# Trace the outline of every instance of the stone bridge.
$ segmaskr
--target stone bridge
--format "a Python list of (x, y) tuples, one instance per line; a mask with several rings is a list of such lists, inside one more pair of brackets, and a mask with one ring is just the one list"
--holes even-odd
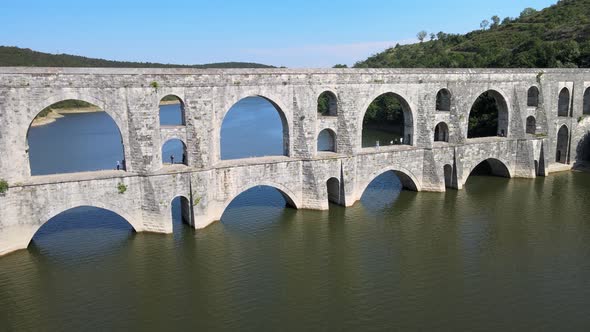
[[(534, 178), (557, 170), (568, 169), (581, 159), (590, 123), (584, 116), (590, 112), (590, 71), (575, 69), (337, 69), (312, 70), (280, 69), (206, 70), (180, 69), (16, 68), (0, 68), (0, 177), (9, 183), (9, 190), (0, 195), (0, 254), (27, 247), (38, 228), (57, 214), (74, 207), (93, 206), (110, 210), (125, 218), (136, 231), (172, 233), (171, 203), (175, 197), (183, 197), (183, 219), (196, 228), (203, 228), (220, 218), (228, 205), (240, 193), (255, 186), (266, 185), (277, 188), (294, 208), (326, 210), (329, 200), (348, 207), (358, 201), (371, 180), (385, 172), (394, 170), (407, 190), (443, 192), (448, 188), (461, 189), (473, 169), (487, 159), (494, 174), (509, 177)], [(83, 100), (99, 106), (113, 118), (121, 133), (127, 167), (126, 171), (104, 171), (31, 177), (26, 134), (32, 121), (41, 110), (53, 103), (69, 99)], [(225, 115), (236, 102), (248, 96), (262, 96), (274, 104), (282, 118), (285, 156), (224, 160), (220, 159), (220, 128)], [(363, 115), (375, 97), (390, 92), (401, 98), (406, 118), (406, 145), (361, 148)], [(490, 92), (499, 106), (498, 137), (468, 139), (467, 132), (470, 108), (483, 92)], [(175, 95), (183, 102), (185, 118), (183, 126), (161, 127), (159, 121), (159, 101), (166, 95)], [(172, 136), (185, 142), (187, 165), (162, 165), (162, 144)], [(335, 152), (317, 152), (318, 134), (329, 128), (335, 137)], [(317, 113), (317, 97), (327, 90), (333, 98), (327, 116)], [(117, 187), (122, 183), (128, 189), (120, 195)], [(440, 133), (438, 128), (444, 128), (443, 139), (435, 139)]]

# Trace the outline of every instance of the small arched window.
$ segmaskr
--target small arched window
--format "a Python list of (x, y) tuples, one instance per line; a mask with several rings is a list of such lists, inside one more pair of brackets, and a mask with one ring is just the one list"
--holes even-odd
[(324, 129), (319, 133), (317, 141), (317, 152), (324, 151), (336, 152), (336, 134), (330, 129)]
[(436, 110), (438, 111), (449, 112), (451, 108), (451, 96), (450, 92), (446, 89), (442, 89), (437, 93), (436, 104)]
[(186, 145), (185, 146), (184, 142), (178, 139), (169, 139), (162, 147), (162, 164), (177, 164), (188, 165)]
[(435, 142), (448, 142), (449, 138), (449, 132), (447, 124), (443, 122), (438, 123), (435, 128), (434, 139)]
[(583, 114), (586, 115), (590, 115), (590, 88), (587, 88), (585, 91), (583, 99)]
[(536, 134), (536, 120), (534, 116), (528, 116), (526, 120), (526, 133), (529, 134)]
[(558, 116), (563, 117), (567, 117), (569, 113), (570, 101), (570, 93), (568, 89), (564, 88), (560, 91), (559, 95), (558, 104)]
[(536, 107), (538, 107), (539, 103), (539, 91), (537, 87), (535, 86), (533, 86), (529, 88), (527, 96), (527, 106)]
[(567, 160), (569, 140), (569, 130), (567, 126), (563, 125), (558, 132), (557, 138), (556, 151), (556, 156), (555, 161), (559, 163), (567, 164), (568, 162)]
[(160, 100), (159, 108), (160, 126), (183, 126), (186, 124), (185, 117), (185, 110), (184, 104), (180, 98), (174, 95), (167, 95)]
[(317, 104), (317, 110), (318, 114), (325, 116), (338, 116), (338, 102), (337, 98), (335, 94), (329, 91), (325, 91), (318, 97)]

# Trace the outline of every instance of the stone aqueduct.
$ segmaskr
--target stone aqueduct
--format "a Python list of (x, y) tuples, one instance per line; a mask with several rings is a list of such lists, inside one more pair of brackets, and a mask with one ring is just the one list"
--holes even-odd
[[(590, 70), (566, 69), (477, 69), (336, 69), (314, 70), (264, 69), (251, 70), (24, 68), (1, 68), (0, 76), (0, 177), (9, 183), (10, 189), (0, 196), (0, 254), (27, 247), (32, 237), (42, 224), (63, 211), (80, 206), (93, 206), (110, 210), (122, 216), (138, 231), (172, 233), (171, 201), (178, 196), (187, 198), (182, 217), (196, 228), (202, 228), (219, 219), (232, 199), (249, 188), (265, 184), (277, 188), (295, 208), (327, 210), (329, 199), (347, 207), (355, 203), (372, 180), (386, 171), (395, 171), (408, 190), (444, 192), (447, 187), (461, 189), (474, 167), (484, 160), (489, 160), (493, 172), (508, 177), (531, 178), (571, 166), (579, 159), (579, 146), (589, 132), (590, 120), (583, 115), (590, 111)], [(128, 171), (108, 171), (39, 176), (31, 176), (28, 156), (27, 133), (32, 121), (41, 110), (53, 103), (69, 99), (83, 100), (99, 106), (113, 118), (121, 132)], [(248, 96), (262, 96), (277, 106), (283, 122), (286, 156), (224, 161), (220, 159), (220, 128), (224, 116), (235, 103)], [(361, 148), (362, 120), (368, 105), (378, 96), (389, 91), (401, 97), (409, 114), (409, 145)], [(469, 112), (477, 96), (489, 90), (500, 104), (499, 137), (472, 139), (467, 138)], [(185, 103), (185, 126), (160, 127), (158, 109), (160, 98), (171, 94), (177, 96)], [(187, 147), (187, 166), (162, 166), (161, 145), (172, 136), (181, 139)], [(331, 129), (336, 135), (335, 153), (317, 152), (317, 136), (324, 129)], [(328, 90), (337, 98), (332, 115), (322, 116), (317, 113), (317, 96)], [(437, 110), (437, 97), (442, 90), (449, 95), (449, 110)], [(442, 122), (448, 130), (444, 142), (435, 142), (435, 127)], [(558, 131), (567, 128), (565, 143), (558, 140)], [(117, 188), (120, 183), (127, 185), (127, 191), (120, 195)], [(329, 180), (337, 185), (330, 193), (326, 186)]]

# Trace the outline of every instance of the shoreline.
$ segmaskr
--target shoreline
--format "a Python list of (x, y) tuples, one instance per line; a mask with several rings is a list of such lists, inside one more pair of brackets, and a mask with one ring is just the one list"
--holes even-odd
[(33, 120), (31, 127), (37, 127), (47, 125), (52, 123), (63, 117), (67, 114), (79, 114), (88, 113), (101, 112), (102, 110), (98, 107), (85, 107), (83, 108), (79, 108), (57, 109), (51, 109), (47, 115), (43, 117), (38, 117)]
[(73, 108), (56, 109), (52, 109), (53, 112), (63, 115), (64, 114), (71, 114), (90, 113), (99, 112), (103, 111), (98, 107), (94, 106), (91, 107)]
[[(47, 125), (52, 123), (65, 116), (69, 114), (80, 114), (89, 113), (102, 112), (103, 110), (96, 106), (90, 107), (71, 108), (57, 109), (51, 109), (47, 115), (43, 117), (38, 117), (33, 120), (31, 127), (37, 127)], [(180, 104), (180, 101), (176, 100), (172, 101), (161, 101), (159, 105), (175, 105)]]
[(178, 100), (174, 100), (172, 101), (161, 101), (159, 104), (160, 106), (165, 105), (173, 105), (180, 104), (180, 101)]

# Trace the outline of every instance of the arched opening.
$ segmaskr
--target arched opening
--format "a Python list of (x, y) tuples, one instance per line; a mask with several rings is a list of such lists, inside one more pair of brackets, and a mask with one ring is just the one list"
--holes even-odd
[(188, 165), (186, 146), (182, 140), (178, 139), (169, 139), (162, 147), (162, 164), (177, 164)]
[(451, 108), (451, 95), (448, 89), (442, 89), (437, 93), (436, 102), (436, 110), (438, 111), (449, 112)]
[(527, 96), (527, 106), (534, 107), (538, 107), (539, 105), (539, 91), (537, 87), (535, 86), (533, 86), (529, 88)]
[(556, 155), (555, 162), (560, 163), (567, 164), (568, 160), (567, 155), (568, 157), (569, 134), (569, 130), (566, 125), (562, 125), (558, 132), (557, 138), (556, 151)]
[(492, 90), (488, 90), (479, 96), (472, 106), (469, 116), (468, 127), (468, 138), (489, 137), (497, 136), (504, 137), (508, 136), (508, 124), (509, 120), (507, 103), (504, 98), (499, 92)]
[(570, 99), (570, 93), (568, 89), (564, 88), (560, 91), (559, 95), (558, 104), (558, 116), (562, 117), (566, 117), (569, 115)]
[(590, 115), (590, 88), (587, 88), (585, 91), (583, 99), (583, 115)]
[(336, 134), (330, 129), (324, 129), (319, 133), (317, 141), (317, 151), (324, 152), (328, 151), (331, 152), (336, 152)]
[(328, 201), (339, 205), (345, 205), (344, 202), (344, 190), (343, 186), (341, 186), (340, 182), (337, 178), (333, 177), (327, 181), (326, 186), (327, 184)]
[(186, 124), (185, 113), (185, 108), (184, 104), (180, 98), (174, 95), (167, 95), (160, 100), (159, 106), (159, 110), (160, 126), (183, 126)]
[(590, 162), (590, 131), (585, 133), (578, 143), (576, 147), (576, 162), (586, 164)]
[(171, 209), (173, 225), (173, 229), (176, 229), (183, 224), (188, 225), (193, 225), (194, 219), (192, 206), (188, 198), (181, 196), (177, 196), (172, 200), (171, 205)]
[(417, 186), (409, 176), (403, 172), (391, 170), (380, 174), (371, 181), (365, 188), (361, 197), (362, 204), (370, 209), (375, 208), (379, 209), (387, 206), (396, 201), (404, 190), (411, 191), (417, 191)]
[(443, 166), (444, 170), (445, 188), (451, 188), (456, 186), (455, 183), (456, 174), (453, 170), (453, 166), (447, 164)]
[(434, 141), (437, 142), (448, 142), (449, 140), (449, 130), (447, 124), (443, 122), (440, 122), (440, 123), (436, 125), (434, 133)]
[(263, 97), (257, 96), (244, 98), (231, 107), (223, 120), (220, 133), (220, 156), (222, 160), (269, 156), (289, 156), (289, 134), (288, 123), (282, 110), (273, 102)]
[(510, 173), (507, 167), (504, 163), (497, 159), (493, 158), (489, 158), (481, 162), (475, 167), (471, 171), (469, 176), (494, 176), (510, 178)]
[(534, 116), (528, 116), (526, 120), (526, 133), (529, 134), (536, 134), (536, 120)]
[(321, 93), (317, 101), (317, 110), (320, 115), (325, 116), (338, 116), (338, 100), (335, 94), (329, 91), (324, 91), (326, 92)]
[(42, 253), (48, 253), (52, 255), (64, 255), (71, 256), (73, 252), (78, 256), (101, 256), (108, 252), (114, 253), (120, 249), (121, 243), (128, 241), (134, 232), (133, 226), (121, 216), (109, 210), (88, 206), (80, 206), (62, 212), (52, 217), (39, 228), (32, 238), (29, 247), (34, 247)]
[(28, 129), (27, 136), (28, 153), (31, 175), (42, 175), (115, 169), (126, 170), (126, 164), (121, 133), (117, 125), (111, 116), (97, 106), (81, 100), (65, 100), (46, 107), (35, 118)]
[(266, 227), (270, 224), (275, 224), (277, 220), (282, 220), (285, 214), (292, 213), (297, 206), (294, 200), (285, 192), (277, 188), (266, 185), (262, 185), (253, 187), (242, 192), (233, 198), (226, 206), (220, 221), (227, 225), (242, 225), (249, 228)]
[(371, 147), (403, 144), (408, 145), (412, 145), (413, 133), (413, 117), (408, 103), (399, 95), (392, 93), (386, 93), (377, 97), (369, 106), (364, 115), (362, 126), (362, 148)]

